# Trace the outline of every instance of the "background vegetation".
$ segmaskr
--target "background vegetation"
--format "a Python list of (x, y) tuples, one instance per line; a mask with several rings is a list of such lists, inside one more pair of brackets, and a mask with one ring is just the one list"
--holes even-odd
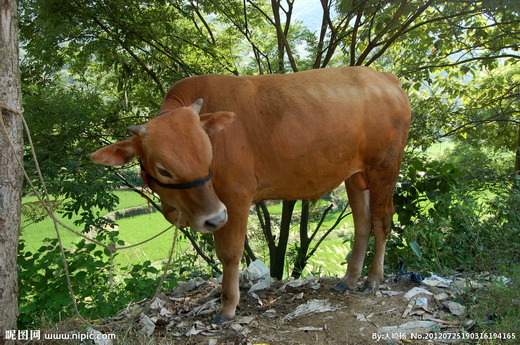
[[(520, 6), (517, 1), (443, 1), (315, 0), (152, 1), (20, 0), (20, 18), (24, 107), (44, 176), (62, 217), (84, 232), (107, 227), (107, 220), (101, 217), (115, 209), (147, 203), (114, 190), (124, 185), (119, 175), (139, 186), (135, 168), (108, 169), (91, 164), (87, 157), (100, 146), (128, 137), (127, 126), (144, 122), (156, 113), (166, 89), (173, 83), (190, 75), (213, 73), (240, 75), (295, 72), (308, 69), (350, 65), (366, 65), (399, 75), (413, 105), (413, 122), (395, 202), (397, 213), (387, 252), (387, 273), (401, 266), (418, 271), (495, 271), (518, 278), (520, 217), (520, 165), (519, 66)], [(346, 217), (305, 266), (319, 237), (333, 225), (346, 205), (344, 193), (338, 192), (314, 206), (306, 207), (304, 202), (267, 205), (258, 218), (251, 217), (249, 243), (252, 250), (245, 258), (256, 256), (271, 264), (271, 274), (280, 277), (310, 273), (325, 275), (341, 275), (352, 238), (350, 218)], [(95, 318), (111, 315), (128, 303), (153, 293), (161, 260), (168, 252), (155, 245), (112, 257), (97, 246), (66, 236), (73, 284), (85, 316)], [(55, 321), (72, 313), (56, 241), (43, 239), (50, 232), (48, 222), (28, 194), (24, 200), (25, 220), (19, 252), (21, 328), (49, 319)], [(206, 261), (215, 262), (211, 238), (188, 232), (184, 236), (196, 237), (208, 259), (203, 261), (193, 249), (176, 258), (169, 284), (192, 276), (216, 274)], [(156, 214), (116, 221), (119, 230), (98, 230), (97, 237), (107, 243), (134, 243), (155, 231), (147, 224), (164, 221)], [(511, 299), (511, 293), (497, 288), (497, 301)], [(311, 236), (328, 208), (324, 223), (311, 242)], [(504, 309), (503, 318), (518, 318), (510, 309)], [(27, 171), (34, 171), (34, 162), (27, 156)], [(178, 246), (188, 248), (188, 240)]]

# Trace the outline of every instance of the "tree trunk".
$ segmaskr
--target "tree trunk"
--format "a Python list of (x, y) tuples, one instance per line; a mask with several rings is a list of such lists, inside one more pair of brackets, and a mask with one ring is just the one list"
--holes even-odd
[(297, 279), (299, 279), (307, 263), (307, 254), (309, 247), (310, 243), (310, 239), (308, 235), (308, 228), (310, 212), (310, 200), (302, 200), (302, 209), (300, 223), (300, 240), (299, 247), (291, 276)]
[(14, 344), (14, 340), (7, 340), (3, 342), (7, 330), (15, 330), (18, 311), (17, 297), (18, 293), (17, 272), (16, 262), (20, 224), (21, 193), (23, 178), (22, 170), (16, 159), (22, 160), (23, 151), (21, 111), (21, 97), (19, 64), (18, 41), (17, 8), (15, 0), (3, 0), (0, 9), (0, 101), (1, 111), (0, 134), (0, 338), (4, 344)]
[(517, 140), (516, 145), (516, 153), (515, 166), (515, 170), (516, 174), (520, 175), (520, 125), (518, 125)]
[(291, 221), (292, 216), (296, 202), (295, 200), (284, 200), (282, 206), (282, 214), (280, 228), (280, 233), (278, 243), (272, 256), (273, 259), (270, 263), (270, 276), (281, 280), (283, 277), (286, 256), (286, 252), (289, 236)]

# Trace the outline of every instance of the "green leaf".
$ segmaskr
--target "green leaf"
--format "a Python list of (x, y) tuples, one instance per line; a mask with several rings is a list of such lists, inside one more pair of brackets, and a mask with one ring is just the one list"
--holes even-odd
[(417, 241), (413, 241), (409, 243), (409, 245), (412, 250), (417, 257), (421, 258), (422, 256), (422, 252), (420, 247)]

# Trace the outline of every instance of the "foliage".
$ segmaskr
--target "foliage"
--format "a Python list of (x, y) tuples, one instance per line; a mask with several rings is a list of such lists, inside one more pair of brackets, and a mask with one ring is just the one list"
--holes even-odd
[[(48, 216), (47, 212), (44, 207), (40, 201), (30, 201), (22, 203), (21, 208), (21, 213), (23, 225), (22, 224), (22, 229), (27, 226), (34, 223), (40, 222)], [(45, 205), (49, 206), (55, 209), (59, 208), (62, 202), (63, 201), (57, 200), (52, 200), (49, 202), (45, 202)]]
[(198, 264), (199, 260), (199, 254), (195, 252), (185, 252), (181, 255), (178, 256), (174, 262), (174, 266), (178, 267), (178, 273), (180, 276), (185, 275), (190, 278), (198, 277), (202, 276), (208, 278), (215, 275), (215, 268), (219, 269), (220, 264), (216, 259), (213, 237), (211, 234), (202, 234), (190, 228), (182, 232), (181, 238), (197, 243), (199, 250), (207, 257), (206, 261), (208, 265), (205, 269)]
[(443, 154), (442, 161), (461, 168), (459, 169), (460, 175), (457, 179), (457, 183), (460, 190), (479, 191), (486, 193), (496, 190), (500, 191), (503, 186), (504, 180), (506, 180), (512, 175), (511, 158), (506, 151), (500, 151), (496, 152), (487, 148), (486, 146), (480, 145), (476, 146), (469, 141), (459, 141), (454, 147)]
[[(49, 191), (55, 198), (67, 199), (60, 207), (65, 216), (71, 218), (73, 214), (81, 214), (77, 224), (83, 224), (86, 231), (90, 226), (95, 225), (101, 210), (111, 211), (119, 199), (108, 190), (116, 187), (114, 178), (107, 174), (104, 168), (92, 165), (87, 156), (97, 148), (96, 137), (103, 126), (107, 126), (113, 120), (108, 114), (100, 95), (92, 93), (77, 87), (66, 87), (58, 81), (44, 88), (40, 88), (29, 85), (24, 88), (24, 106), (26, 110), (26, 117), (32, 131), (36, 135), (32, 135), (35, 150), (40, 162), (40, 167), (46, 179), (46, 184)], [(26, 169), (31, 172), (37, 186), (35, 163), (27, 146)]]
[[(438, 271), (447, 269), (470, 270), (496, 269), (504, 262), (520, 262), (520, 247), (515, 239), (520, 231), (520, 211), (517, 205), (520, 195), (506, 180), (499, 184), (494, 180), (494, 194), (484, 194), (481, 186), (464, 180), (464, 175), (450, 163), (435, 161), (423, 163), (422, 160), (414, 159), (403, 168), (403, 180), (395, 195), (395, 204), (398, 217), (388, 243), (387, 264), (395, 270), (400, 262), (413, 269)], [(476, 153), (470, 150), (466, 152), (467, 157), (473, 157)], [(482, 166), (480, 172), (486, 172), (486, 166)], [(473, 173), (481, 174), (476, 166)]]
[[(74, 245), (73, 249), (65, 251), (71, 283), (78, 302), (78, 308), (82, 316), (91, 319), (103, 318), (113, 315), (127, 306), (130, 302), (140, 300), (153, 294), (158, 285), (159, 270), (148, 261), (130, 268), (122, 267), (118, 269), (113, 267), (109, 253), (95, 245), (82, 239)], [(19, 274), (19, 303), (20, 309), (19, 328), (24, 329), (39, 325), (42, 320), (46, 319), (56, 321), (75, 315), (73, 308), (66, 281), (58, 239), (49, 239), (47, 243), (34, 252), (25, 250), (25, 241), (21, 241), (19, 247), (18, 265), (20, 269)], [(125, 243), (117, 239), (118, 231), (100, 231), (96, 239), (112, 241), (121, 245)], [(170, 278), (166, 283), (166, 288), (170, 288), (176, 285), (176, 278)]]

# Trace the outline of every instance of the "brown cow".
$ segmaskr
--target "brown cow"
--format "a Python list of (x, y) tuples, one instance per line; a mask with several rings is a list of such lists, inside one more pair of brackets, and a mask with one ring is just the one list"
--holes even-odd
[(190, 226), (203, 233), (213, 232), (217, 256), (223, 265), (221, 309), (215, 321), (221, 322), (234, 317), (239, 298), (239, 265), (243, 251), (249, 211), (251, 203), (267, 199), (303, 199), (316, 200), (345, 181), (355, 225), (355, 240), (346, 275), (337, 286), (337, 290), (354, 289), (362, 268), (369, 236), (372, 230), (376, 239), (375, 255), (365, 282), (365, 290), (374, 290), (382, 277), (385, 247), (393, 212), (392, 193), (397, 179), (410, 122), (411, 112), (408, 99), (395, 75), (378, 72), (366, 67), (345, 67), (309, 71), (286, 75), (244, 76), (205, 75), (184, 79), (172, 86), (165, 97), (160, 114), (143, 125), (129, 127), (134, 134), (130, 139), (104, 147), (92, 155), (93, 162), (108, 165), (125, 165), (135, 157), (140, 158), (144, 180), (160, 197), (165, 217), (174, 224), (182, 212)]

